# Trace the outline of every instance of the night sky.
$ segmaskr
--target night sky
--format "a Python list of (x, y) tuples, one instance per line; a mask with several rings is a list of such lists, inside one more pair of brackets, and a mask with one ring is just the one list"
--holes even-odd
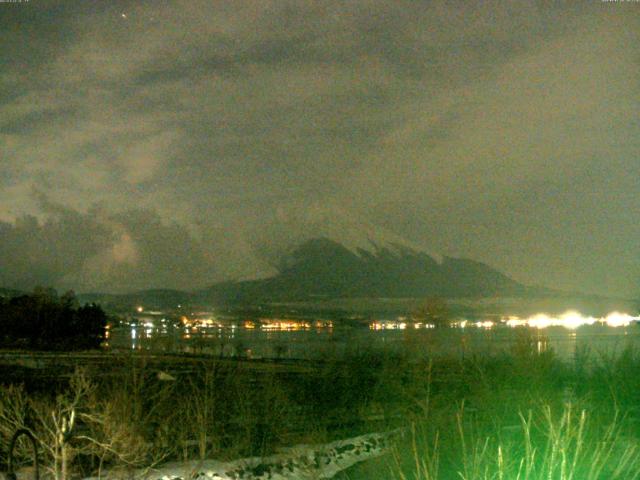
[(619, 296), (640, 294), (640, 2), (617, 2), (332, 0), (32, 1), (0, 5), (0, 287), (32, 288), (36, 283), (61, 289), (123, 291), (154, 287), (193, 289), (224, 279), (263, 276), (273, 272), (273, 259), (298, 241), (320, 235), (373, 236), (378, 240), (402, 238), (431, 252), (483, 261), (526, 283)]

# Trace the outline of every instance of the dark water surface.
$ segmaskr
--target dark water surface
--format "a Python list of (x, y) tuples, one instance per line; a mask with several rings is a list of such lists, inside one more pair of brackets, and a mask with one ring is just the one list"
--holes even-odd
[(449, 355), (457, 356), (490, 355), (526, 350), (541, 352), (551, 350), (565, 360), (571, 360), (578, 354), (589, 353), (593, 356), (606, 356), (619, 354), (626, 348), (640, 346), (640, 325), (632, 321), (629, 325), (614, 327), (599, 323), (584, 325), (571, 329), (559, 326), (540, 328), (525, 326), (511, 327), (501, 322), (488, 327), (472, 325), (464, 327), (424, 328), (395, 323), (379, 324), (373, 323), (359, 327), (340, 327), (289, 326), (284, 328), (245, 328), (242, 324), (189, 329), (177, 328), (162, 329), (139, 327), (118, 327), (110, 330), (108, 345), (111, 350), (145, 350), (153, 352), (177, 352), (209, 354), (222, 357), (309, 359), (331, 358), (368, 352), (401, 353), (417, 357)]

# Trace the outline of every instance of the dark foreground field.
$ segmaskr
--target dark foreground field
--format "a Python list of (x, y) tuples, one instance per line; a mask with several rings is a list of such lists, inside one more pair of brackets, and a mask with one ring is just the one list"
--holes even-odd
[[(439, 359), (417, 362), (395, 355), (361, 353), (356, 356), (315, 363), (220, 360), (205, 357), (87, 354), (70, 355), (5, 352), (0, 356), (0, 463), (6, 468), (8, 442), (15, 429), (26, 427), (36, 435), (45, 472), (59, 479), (95, 475), (116, 467), (130, 469), (175, 460), (206, 458), (227, 459), (270, 454), (281, 447), (302, 443), (322, 443), (368, 432), (402, 429), (394, 449), (386, 456), (362, 463), (340, 474), (346, 478), (451, 479), (632, 479), (640, 476), (640, 355), (629, 350), (613, 360), (582, 351), (570, 362), (560, 362), (551, 351), (539, 355), (525, 333), (511, 353), (491, 358)], [(17, 448), (20, 462), (31, 462), (25, 443)]]

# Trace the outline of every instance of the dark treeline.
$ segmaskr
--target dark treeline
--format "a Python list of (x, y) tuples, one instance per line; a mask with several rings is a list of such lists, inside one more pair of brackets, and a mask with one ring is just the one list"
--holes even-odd
[(101, 307), (94, 304), (80, 305), (74, 293), (70, 291), (59, 297), (54, 289), (37, 287), (33, 293), (16, 296), (12, 298), (0, 298), (0, 342), (6, 346), (18, 346), (36, 349), (86, 349), (99, 347), (104, 337), (107, 318)]

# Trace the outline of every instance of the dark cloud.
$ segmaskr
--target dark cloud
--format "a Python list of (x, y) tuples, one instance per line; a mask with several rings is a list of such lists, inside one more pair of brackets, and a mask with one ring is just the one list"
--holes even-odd
[(82, 213), (52, 203), (40, 196), (39, 200), (47, 219), (43, 222), (32, 216), (25, 215), (10, 223), (0, 222), (0, 263), (3, 267), (0, 273), (0, 284), (19, 289), (28, 289), (36, 285), (53, 285), (66, 288), (81, 287), (86, 290), (129, 291), (152, 287), (175, 288), (206, 285), (210, 278), (215, 278), (214, 258), (185, 228), (175, 224), (162, 222), (158, 215), (150, 211), (135, 209), (114, 213), (110, 213), (97, 205)]
[[(261, 252), (281, 251), (284, 243), (345, 224), (343, 218), (362, 218), (367, 224), (442, 252), (484, 260), (527, 282), (625, 295), (638, 291), (627, 279), (638, 270), (637, 228), (630, 212), (640, 211), (633, 181), (638, 172), (638, 5), (629, 3), (517, 1), (505, 2), (250, 0), (132, 1), (97, 2), (72, 0), (0, 5), (0, 37), (4, 45), (0, 78), (0, 214), (3, 251), (29, 259), (11, 266), (6, 282), (23, 285), (48, 279), (81, 289), (157, 286), (191, 287), (223, 278), (264, 274), (270, 269)], [(43, 207), (42, 195), (66, 211), (54, 213)], [(53, 256), (35, 252), (46, 243)]]

